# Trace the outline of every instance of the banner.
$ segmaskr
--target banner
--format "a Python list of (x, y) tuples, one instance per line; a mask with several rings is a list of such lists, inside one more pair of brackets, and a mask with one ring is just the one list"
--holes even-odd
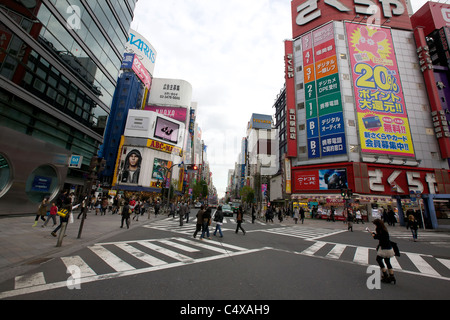
[(302, 37), (302, 45), (305, 91), (306, 120), (308, 145), (308, 158), (311, 159), (329, 156), (343, 155), (347, 153), (342, 99), (337, 61), (336, 46), (334, 36), (334, 23), (330, 23)]
[(346, 23), (346, 27), (352, 68), (353, 83), (360, 136), (361, 152), (407, 157), (415, 157), (404, 96), (402, 88), (390, 29), (351, 23)]

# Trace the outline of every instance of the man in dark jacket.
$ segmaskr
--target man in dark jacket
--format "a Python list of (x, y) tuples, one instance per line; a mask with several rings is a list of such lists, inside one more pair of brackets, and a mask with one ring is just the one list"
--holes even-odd
[(120, 228), (124, 228), (123, 227), (124, 220), (126, 222), (127, 228), (128, 230), (129, 228), (129, 224), (130, 212), (131, 210), (129, 206), (129, 202), (126, 200), (124, 205), (122, 211), (121, 225)]

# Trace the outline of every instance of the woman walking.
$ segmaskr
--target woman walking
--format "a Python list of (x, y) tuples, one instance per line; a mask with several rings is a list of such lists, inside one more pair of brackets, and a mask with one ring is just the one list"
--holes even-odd
[(415, 242), (417, 241), (417, 237), (418, 233), (417, 234), (418, 228), (418, 222), (412, 213), (408, 217), (408, 226), (412, 233), (414, 243)]
[(241, 229), (245, 236), (246, 233), (242, 226), (241, 225), (243, 221), (243, 209), (241, 204), (238, 209), (237, 217), (236, 219), (237, 225), (235, 233), (237, 234), (239, 229)]
[(212, 211), (210, 207), (208, 207), (203, 214), (203, 218), (202, 233), (200, 238), (202, 241), (205, 236), (205, 233), (209, 240), (210, 239), (211, 239), (210, 235), (209, 228), (211, 217), (211, 211)]
[[(383, 221), (379, 219), (374, 219), (373, 223), (376, 227), (375, 232), (371, 232), (373, 238), (379, 241), (377, 248), (377, 256), (376, 260), (380, 267), (382, 272), (382, 282), (389, 283), (393, 282), (396, 283), (396, 280), (394, 276), (394, 271), (390, 262), (390, 258), (394, 256), (395, 254), (390, 240), (389, 233)], [(367, 227), (368, 232), (369, 231)]]
[(44, 198), (39, 207), (35, 218), (35, 223), (34, 221), (33, 227), (36, 227), (39, 218), (45, 222), (47, 220), (44, 218), (47, 214), (47, 211), (51, 211), (50, 210), (48, 207), (48, 200), (50, 200), (46, 197), (47, 198)]
[(221, 238), (223, 237), (223, 233), (222, 232), (221, 227), (223, 223), (223, 215), (222, 206), (219, 206), (214, 216), (214, 220), (216, 223), (216, 227), (214, 232), (213, 234), (215, 237), (218, 230)]

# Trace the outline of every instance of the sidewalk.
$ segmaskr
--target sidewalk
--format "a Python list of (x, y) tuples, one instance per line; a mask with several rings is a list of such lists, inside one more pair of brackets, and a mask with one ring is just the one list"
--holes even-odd
[[(54, 228), (52, 219), (46, 227), (42, 229), (43, 221), (39, 219), (37, 226), (32, 228), (36, 214), (25, 216), (12, 216), (0, 217), (0, 282), (3, 280), (16, 273), (25, 271), (55, 257), (66, 255), (107, 238), (127, 231), (126, 225), (123, 229), (120, 228), (121, 216), (116, 214), (96, 215), (94, 210), (88, 212), (87, 218), (84, 222), (81, 238), (77, 240), (81, 219), (77, 219), (80, 210), (76, 210), (73, 215), (73, 223), (68, 223), (66, 235), (63, 240), (61, 247), (56, 247), (58, 238), (50, 235)], [(140, 216), (138, 222), (131, 220), (130, 231), (134, 228), (162, 218), (160, 214), (156, 219), (153, 213), (149, 220), (147, 212), (142, 216)], [(56, 221), (59, 223), (59, 216)]]

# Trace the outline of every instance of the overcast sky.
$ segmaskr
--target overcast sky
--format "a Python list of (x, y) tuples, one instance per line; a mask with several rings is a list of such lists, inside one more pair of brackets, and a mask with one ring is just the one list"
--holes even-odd
[[(213, 181), (221, 198), (224, 194), (227, 186), (228, 169), (233, 169), (239, 153), (242, 138), (246, 135), (246, 127), (253, 113), (274, 115), (273, 105), (284, 84), (284, 40), (292, 37), (291, 12), (291, 0), (139, 0), (136, 7), (132, 28), (142, 34), (153, 46), (157, 52), (154, 77), (187, 80), (193, 87), (193, 101), (198, 103), (197, 121), (203, 133), (202, 138), (208, 147), (207, 154), (213, 176)], [(421, 0), (412, 0), (413, 9), (417, 10), (427, 1)]]

